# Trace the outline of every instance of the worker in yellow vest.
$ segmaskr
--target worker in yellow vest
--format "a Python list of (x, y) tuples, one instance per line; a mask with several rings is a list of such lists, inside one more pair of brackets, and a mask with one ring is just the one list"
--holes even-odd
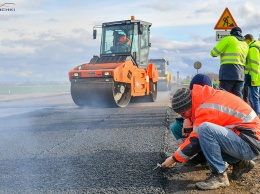
[(242, 35), (242, 30), (238, 27), (234, 27), (230, 32), (230, 36), (227, 36), (221, 39), (211, 51), (210, 54), (213, 58), (214, 57), (220, 56), (220, 63), (221, 65), (219, 70), (219, 74), (220, 88), (221, 88), (238, 96), (243, 99), (243, 93), (245, 73), (244, 70), (246, 58), (248, 51), (248, 46), (244, 40), (244, 38)]
[(247, 56), (245, 68), (245, 86), (248, 87), (248, 100), (250, 104), (253, 109), (257, 114), (258, 115), (260, 115), (259, 98), (260, 75), (260, 41), (254, 40), (254, 36), (250, 34), (246, 34), (248, 35), (245, 35), (245, 40), (249, 47), (249, 51)]

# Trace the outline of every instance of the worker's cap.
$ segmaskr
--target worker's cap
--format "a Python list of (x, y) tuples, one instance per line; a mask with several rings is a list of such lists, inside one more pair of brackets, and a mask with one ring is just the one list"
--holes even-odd
[(190, 83), (190, 87), (189, 87), (191, 91), (193, 89), (193, 85), (196, 84), (197, 84), (202, 86), (207, 85), (212, 87), (212, 83), (210, 78), (206, 75), (202, 74), (198, 74), (194, 76)]
[(238, 33), (242, 34), (242, 31), (240, 27), (235, 27), (231, 29), (230, 34), (233, 35), (234, 34), (235, 36), (237, 32)]
[(172, 108), (175, 112), (180, 113), (189, 109), (192, 107), (192, 102), (191, 93), (190, 89), (184, 88), (179, 88), (174, 94), (172, 98)]
[(241, 28), (237, 27), (235, 27), (231, 29), (230, 34), (230, 35), (235, 36), (238, 40), (242, 41), (246, 38), (243, 37)]
[(120, 31), (119, 33), (118, 31), (118, 35), (121, 36), (126, 36), (125, 32)]
[(125, 36), (127, 34), (123, 31), (118, 31), (116, 30), (113, 32), (113, 36)]

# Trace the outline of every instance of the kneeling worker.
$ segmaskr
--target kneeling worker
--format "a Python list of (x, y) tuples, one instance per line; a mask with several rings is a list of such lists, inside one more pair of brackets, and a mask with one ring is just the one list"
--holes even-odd
[(196, 186), (200, 189), (206, 190), (229, 186), (229, 180), (227, 176), (227, 171), (226, 162), (233, 166), (231, 178), (236, 179), (241, 178), (243, 174), (248, 172), (254, 168), (255, 162), (251, 161), (260, 154), (260, 121), (254, 110), (245, 102), (240, 98), (228, 92), (221, 90), (217, 90), (211, 87), (207, 86), (194, 85), (192, 91), (188, 89), (182, 88), (177, 90), (172, 99), (172, 107), (174, 111), (178, 113), (184, 118), (190, 118), (193, 123), (193, 130), (188, 138), (180, 146), (174, 153), (173, 156), (168, 157), (162, 164), (162, 168), (171, 168), (178, 162), (186, 162), (201, 149), (206, 158), (211, 170), (211, 175), (206, 181), (196, 183)]

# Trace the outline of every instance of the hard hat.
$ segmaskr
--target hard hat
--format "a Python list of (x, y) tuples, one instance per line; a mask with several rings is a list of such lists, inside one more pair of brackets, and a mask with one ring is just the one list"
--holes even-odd
[(126, 36), (125, 32), (121, 31), (117, 33), (119, 34), (117, 35), (122, 36)]

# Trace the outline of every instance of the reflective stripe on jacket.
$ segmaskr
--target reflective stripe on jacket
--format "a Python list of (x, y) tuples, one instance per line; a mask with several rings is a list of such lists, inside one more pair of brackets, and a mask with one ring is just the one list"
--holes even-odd
[[(251, 82), (250, 85), (253, 86), (260, 86), (260, 42), (256, 40), (249, 43), (249, 50), (246, 61), (245, 70), (245, 74), (249, 74), (251, 78)], [(253, 80), (255, 83), (256, 84), (252, 84)]]
[(205, 122), (210, 122), (230, 129), (233, 131), (248, 143), (256, 154), (260, 154), (260, 121), (258, 117), (251, 107), (240, 98), (228, 92), (221, 90), (217, 90), (211, 87), (207, 86), (194, 85), (192, 92), (192, 111), (193, 131), (187, 139), (180, 146), (176, 152), (175, 150), (174, 157), (180, 162), (184, 162), (191, 158), (192, 156), (200, 151), (200, 146), (199, 146), (197, 130), (200, 125)]
[(238, 64), (244, 66), (246, 61), (246, 57), (248, 52), (248, 47), (247, 43), (243, 41), (239, 41), (236, 37), (232, 36), (227, 36), (223, 38), (222, 38), (211, 51), (210, 54), (211, 56), (215, 57), (220, 56), (220, 61), (221, 65), (226, 64)]

